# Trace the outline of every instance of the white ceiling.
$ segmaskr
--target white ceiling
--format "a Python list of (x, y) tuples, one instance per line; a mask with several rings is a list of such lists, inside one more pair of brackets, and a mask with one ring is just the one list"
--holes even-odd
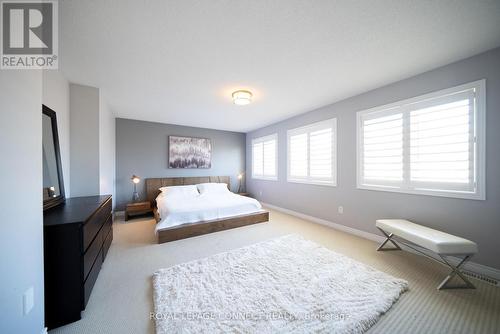
[[(419, 1), (413, 0), (372, 1), (368, 0), (278, 0), (168, 0), (66, 0), (60, 5), (61, 15), (61, 68), (71, 82), (100, 87), (107, 102), (117, 117), (246, 132), (313, 109), (493, 48), (500, 45), (500, 1), (468, 0)], [(247, 106), (235, 106), (231, 100), (231, 92), (237, 89), (250, 89), (254, 94), (254, 102)]]

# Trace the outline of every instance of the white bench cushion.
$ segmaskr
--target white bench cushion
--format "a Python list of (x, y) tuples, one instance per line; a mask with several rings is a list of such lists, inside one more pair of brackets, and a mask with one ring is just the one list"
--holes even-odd
[(430, 250), (438, 254), (447, 255), (455, 255), (474, 254), (478, 252), (477, 244), (469, 240), (446, 233), (423, 226), (411, 222), (407, 220), (399, 219), (382, 219), (380, 220), (376, 220), (376, 226), (386, 232), (391, 233), (415, 244)]

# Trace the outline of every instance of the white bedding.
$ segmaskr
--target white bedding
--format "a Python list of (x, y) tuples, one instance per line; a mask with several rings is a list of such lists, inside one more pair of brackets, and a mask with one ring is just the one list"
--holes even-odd
[(212, 220), (258, 212), (262, 210), (261, 204), (255, 199), (238, 195), (228, 191), (223, 193), (205, 193), (195, 197), (167, 196), (162, 192), (156, 199), (158, 209), (160, 216), (160, 221), (156, 227), (156, 231), (188, 223), (194, 223), (202, 221)]

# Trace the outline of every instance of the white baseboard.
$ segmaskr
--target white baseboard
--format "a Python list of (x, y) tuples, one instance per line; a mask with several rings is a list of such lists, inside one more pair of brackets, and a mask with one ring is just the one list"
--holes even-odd
[(330, 227), (351, 234), (367, 239), (377, 242), (382, 242), (386, 239), (384, 237), (376, 234), (349, 227), (341, 224), (334, 223), (330, 221), (308, 215), (295, 211), (262, 202), (262, 205), (280, 212), (286, 213), (296, 217), (316, 223)]
[[(386, 238), (380, 235), (364, 231), (326, 220), (281, 207), (267, 203), (261, 202), (263, 206), (306, 220), (323, 225), (354, 235), (380, 243), (384, 241)], [(490, 267), (473, 262), (469, 262), (463, 267), (465, 271), (469, 271), (481, 275), (500, 281), (500, 270), (492, 267)], [(430, 256), (435, 257), (435, 254), (423, 248), (416, 246), (420, 251)], [(450, 257), (450, 262), (456, 265), (459, 261), (459, 259), (454, 257)], [(405, 250), (419, 254), (410, 248), (401, 245)]]

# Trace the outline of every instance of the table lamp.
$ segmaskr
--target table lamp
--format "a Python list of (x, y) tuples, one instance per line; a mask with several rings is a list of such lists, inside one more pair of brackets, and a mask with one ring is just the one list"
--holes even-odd
[(134, 175), (133, 175), (131, 179), (134, 185), (133, 200), (135, 202), (137, 202), (139, 200), (139, 196), (137, 192), (137, 188), (136, 187), (139, 182), (140, 182), (140, 178), (138, 176)]

